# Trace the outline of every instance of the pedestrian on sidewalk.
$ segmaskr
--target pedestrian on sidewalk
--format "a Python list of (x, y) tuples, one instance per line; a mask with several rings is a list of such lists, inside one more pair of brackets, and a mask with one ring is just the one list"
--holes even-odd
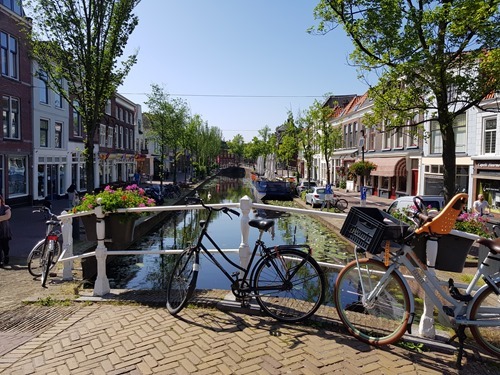
[(9, 242), (12, 238), (12, 234), (10, 226), (11, 211), (10, 206), (6, 205), (2, 195), (0, 195), (0, 267), (9, 264)]
[(324, 200), (321, 207), (321, 212), (325, 206), (326, 204), (329, 211), (330, 207), (330, 206), (333, 199), (333, 191), (331, 185), (332, 184), (327, 184), (325, 188), (325, 195)]
[(76, 189), (76, 187), (74, 183), (72, 183), (67, 190), (69, 205), (70, 208), (74, 207), (76, 204), (76, 197), (78, 193)]

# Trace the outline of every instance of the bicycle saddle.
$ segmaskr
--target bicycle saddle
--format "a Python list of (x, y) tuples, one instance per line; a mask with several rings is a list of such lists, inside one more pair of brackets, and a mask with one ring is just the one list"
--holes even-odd
[(419, 228), (415, 230), (415, 234), (427, 233), (434, 235), (442, 235), (449, 234), (455, 224), (457, 218), (467, 201), (468, 195), (464, 193), (459, 193), (453, 197), (439, 214), (433, 218), (428, 218), (427, 222)]
[(492, 252), (496, 254), (499, 254), (500, 252), (500, 238), (492, 239), (480, 238), (477, 242), (487, 247)]
[(270, 219), (253, 219), (249, 221), (249, 226), (262, 230), (266, 231), (272, 227), (274, 226), (274, 220)]

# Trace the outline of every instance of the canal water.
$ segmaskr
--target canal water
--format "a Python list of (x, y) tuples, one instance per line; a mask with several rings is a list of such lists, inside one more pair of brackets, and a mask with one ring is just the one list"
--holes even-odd
[[(308, 215), (288, 214), (270, 210), (262, 212), (250, 212), (250, 218), (267, 216), (276, 220), (274, 238), (268, 233), (264, 234), (263, 239), (267, 246), (283, 244), (299, 244), (306, 243), (311, 246), (316, 260), (336, 264), (344, 264), (352, 259), (353, 255), (348, 250), (347, 242)], [(108, 275), (112, 288), (143, 289), (163, 289), (170, 270), (173, 265), (174, 257), (166, 255), (146, 255), (114, 257), (113, 266), (108, 268)], [(199, 231), (199, 221), (206, 217), (206, 210), (190, 210), (175, 212), (162, 226), (133, 246), (134, 249), (164, 250), (185, 248), (194, 241)], [(205, 203), (238, 203), (241, 197), (246, 195), (252, 197), (250, 179), (217, 176), (196, 191)], [(208, 232), (221, 249), (238, 249), (241, 241), (240, 217), (230, 217), (222, 213), (215, 213), (209, 225)], [(198, 289), (230, 289), (230, 282), (209, 260), (202, 256), (197, 285)], [(249, 245), (251, 252), (259, 232), (255, 229), (250, 227)], [(338, 271), (325, 269), (331, 286)], [(230, 273), (237, 272), (220, 256), (216, 257)], [(237, 252), (229, 254), (230, 259), (239, 264), (239, 256)], [(293, 206), (293, 202), (272, 202), (273, 204)], [(207, 248), (213, 248), (212, 244), (206, 243)]]

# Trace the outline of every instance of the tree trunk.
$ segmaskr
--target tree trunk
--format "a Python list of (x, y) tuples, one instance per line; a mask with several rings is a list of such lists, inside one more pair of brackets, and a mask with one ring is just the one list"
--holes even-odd
[(93, 142), (88, 140), (84, 142), (85, 146), (85, 160), (86, 182), (86, 188), (88, 193), (92, 193), (95, 189), (94, 172), (94, 163), (93, 146)]
[(456, 186), (455, 180), (456, 178), (456, 159), (455, 154), (456, 146), (453, 127), (453, 119), (446, 115), (441, 117), (440, 118), (440, 127), (442, 135), (443, 145), (443, 152), (442, 156), (443, 162), (443, 175), (444, 181), (443, 185), (445, 200), (448, 203), (455, 194)]

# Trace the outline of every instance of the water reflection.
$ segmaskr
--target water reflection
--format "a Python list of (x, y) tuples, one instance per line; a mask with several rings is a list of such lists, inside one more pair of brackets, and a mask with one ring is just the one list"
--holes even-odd
[[(289, 214), (279, 215), (274, 210), (251, 212), (251, 217), (264, 215), (276, 217), (275, 233), (274, 240), (269, 233), (262, 238), (268, 245), (308, 243), (312, 247), (315, 260), (336, 264), (344, 264), (352, 258), (345, 241), (308, 215)], [(121, 260), (120, 268), (127, 268), (126, 275), (114, 276), (110, 271), (110, 282), (113, 288), (144, 289), (163, 289), (168, 275), (175, 261), (175, 255), (144, 255), (132, 257), (115, 257), (119, 258), (132, 258), (128, 260)], [(170, 217), (159, 230), (143, 238), (134, 248), (155, 250), (178, 249), (187, 247), (197, 236), (200, 230), (199, 221), (206, 219), (207, 212), (204, 210), (178, 211)], [(238, 202), (245, 195), (251, 196), (250, 180), (241, 178), (217, 177), (198, 189), (199, 196), (208, 203), (219, 203)], [(241, 242), (240, 218), (231, 218), (220, 212), (214, 214), (209, 229), (210, 234), (222, 249), (238, 249)], [(204, 257), (201, 257), (201, 268), (198, 278), (197, 287), (204, 289), (230, 289), (229, 282), (217, 268)], [(249, 238), (251, 251), (259, 232), (251, 228)], [(332, 286), (338, 271), (329, 271), (327, 276)], [(230, 266), (220, 256), (216, 259), (231, 271)], [(238, 264), (239, 255), (235, 253), (228, 256)], [(283, 204), (292, 205), (292, 201)]]

